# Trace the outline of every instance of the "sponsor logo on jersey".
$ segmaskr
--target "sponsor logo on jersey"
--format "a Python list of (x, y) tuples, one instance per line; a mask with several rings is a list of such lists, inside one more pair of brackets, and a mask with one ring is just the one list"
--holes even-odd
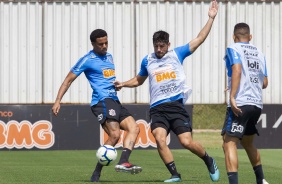
[(115, 76), (115, 70), (111, 69), (105, 69), (104, 68), (103, 73), (104, 78), (107, 78)]
[(169, 72), (166, 72), (159, 74), (156, 75), (156, 81), (158, 82), (162, 82), (160, 81), (174, 79), (176, 78), (176, 73), (173, 71)]
[(254, 69), (259, 69), (259, 62), (257, 61), (247, 60), (248, 66), (249, 68)]
[(176, 83), (172, 83), (162, 86), (160, 86), (160, 88), (161, 92), (165, 94), (165, 93), (172, 92), (176, 91), (177, 89)]

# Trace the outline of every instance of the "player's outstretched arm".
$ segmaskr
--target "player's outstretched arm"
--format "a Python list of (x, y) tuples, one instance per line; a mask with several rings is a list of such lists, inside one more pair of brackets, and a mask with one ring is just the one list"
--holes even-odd
[(148, 76), (140, 76), (138, 75), (129, 80), (124, 82), (116, 81), (114, 81), (115, 88), (119, 90), (123, 87), (134, 88), (132, 87), (137, 87), (143, 84), (147, 77)]
[(193, 52), (204, 42), (208, 35), (211, 29), (213, 23), (218, 11), (218, 4), (216, 0), (214, 0), (213, 2), (212, 0), (211, 6), (210, 6), (208, 14), (209, 18), (206, 24), (202, 29), (195, 39), (191, 40), (189, 43), (190, 47), (190, 51)]
[(60, 102), (66, 92), (72, 83), (77, 77), (74, 73), (71, 72), (70, 71), (61, 85), (57, 95), (57, 97), (53, 106), (52, 109), (53, 114), (56, 116), (58, 115), (60, 108)]

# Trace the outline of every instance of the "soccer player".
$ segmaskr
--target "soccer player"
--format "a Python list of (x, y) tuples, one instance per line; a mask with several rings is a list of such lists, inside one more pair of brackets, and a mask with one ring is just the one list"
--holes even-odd
[[(109, 137), (105, 144), (115, 146), (120, 137), (120, 129), (127, 131), (127, 133), (123, 143), (123, 150), (119, 162), (115, 167), (116, 172), (127, 172), (132, 174), (136, 174), (142, 171), (142, 168), (136, 165), (131, 164), (128, 160), (140, 130), (137, 124), (132, 116), (125, 107), (122, 106), (117, 96), (116, 90), (113, 81), (116, 79), (115, 74), (115, 67), (112, 55), (107, 52), (108, 44), (108, 37), (106, 31), (99, 29), (95, 29), (90, 35), (90, 39), (93, 49), (77, 61), (77, 62), (71, 69), (64, 80), (58, 92), (56, 100), (52, 108), (54, 115), (58, 115), (60, 108), (60, 102), (64, 95), (71, 85), (74, 80), (83, 72), (88, 80), (93, 91), (91, 105), (91, 109), (100, 124)], [(100, 177), (103, 166), (98, 162), (91, 178), (91, 182), (98, 182)]]
[(255, 46), (249, 43), (252, 38), (249, 26), (245, 23), (239, 23), (235, 25), (234, 30), (233, 39), (235, 43), (231, 44), (226, 50), (225, 60), (226, 64), (228, 80), (228, 88), (230, 91), (229, 98), (224, 125), (222, 130), (223, 142), (223, 146), (225, 157), (225, 162), (228, 178), (230, 184), (238, 184), (238, 167), (237, 144), (240, 142), (247, 154), (253, 168), (256, 178), (256, 184), (268, 184), (264, 178), (264, 175), (261, 163), (260, 154), (259, 152), (253, 143), (255, 136), (258, 132), (256, 125), (261, 113), (263, 107), (262, 94), (262, 89), (266, 88), (268, 84), (266, 62), (265, 57), (261, 51)]
[(186, 79), (185, 72), (182, 65), (185, 58), (192, 54), (204, 41), (208, 35), (210, 31), (218, 10), (218, 5), (216, 0), (213, 0), (208, 12), (209, 19), (196, 38), (190, 41), (189, 43), (169, 51), (168, 49), (170, 45), (168, 32), (162, 31), (158, 31), (153, 34), (153, 41), (154, 53), (145, 56), (142, 62), (139, 74), (126, 82), (115, 81), (116, 89), (121, 89), (123, 87), (136, 87), (142, 85), (149, 76), (150, 94), (150, 107), (151, 129), (153, 136), (155, 137), (159, 154), (171, 175), (171, 177), (163, 182), (181, 182), (181, 177), (176, 168), (173, 156), (166, 142), (166, 138), (171, 131), (175, 133), (183, 147), (189, 150), (203, 160), (207, 167), (210, 177), (212, 181), (219, 181), (219, 172), (215, 160), (207, 154), (201, 144), (192, 140), (192, 126), (188, 112), (184, 109), (185, 97), (190, 90), (186, 91), (185, 81)]

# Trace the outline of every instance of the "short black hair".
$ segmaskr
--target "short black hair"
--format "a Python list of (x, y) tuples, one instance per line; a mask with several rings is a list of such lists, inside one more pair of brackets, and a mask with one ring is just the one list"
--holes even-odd
[(95, 42), (97, 38), (99, 38), (107, 36), (107, 32), (105, 30), (101, 29), (97, 29), (91, 32), (93, 33), (90, 34), (90, 38), (91, 42)]
[(155, 32), (153, 36), (153, 43), (161, 42), (165, 43), (169, 43), (169, 34), (166, 32), (161, 30), (156, 32)]
[(235, 25), (234, 28), (234, 33), (233, 33), (235, 36), (240, 38), (241, 37), (248, 37), (250, 34), (250, 28), (248, 24), (244, 23), (239, 23)]

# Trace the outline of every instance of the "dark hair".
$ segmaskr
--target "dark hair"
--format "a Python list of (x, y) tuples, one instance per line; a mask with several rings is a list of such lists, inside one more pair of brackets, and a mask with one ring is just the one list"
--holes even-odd
[(107, 36), (107, 32), (105, 30), (99, 29), (95, 29), (97, 30), (92, 31), (91, 35), (90, 33), (90, 38), (91, 42), (95, 42), (97, 38), (99, 38)]
[(239, 23), (235, 25), (234, 30), (234, 35), (237, 37), (246, 37), (250, 35), (250, 29), (248, 24), (244, 23)]
[(156, 32), (155, 32), (153, 36), (153, 43), (161, 42), (168, 43), (169, 41), (169, 34), (166, 32), (161, 30)]

